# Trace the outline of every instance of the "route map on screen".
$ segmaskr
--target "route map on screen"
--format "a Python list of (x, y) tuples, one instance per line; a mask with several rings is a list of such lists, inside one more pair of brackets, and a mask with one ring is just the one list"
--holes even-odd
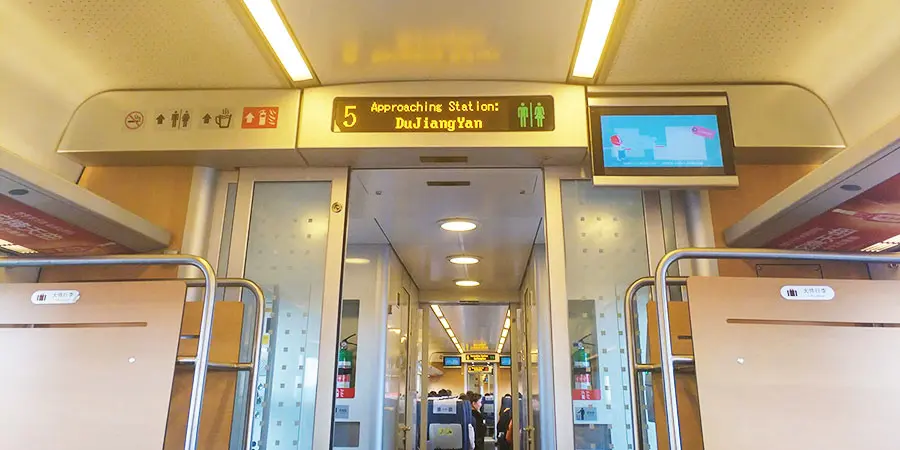
[(600, 117), (604, 167), (612, 168), (640, 167), (645, 168), (714, 167), (724, 167), (717, 115), (710, 115), (605, 115)]

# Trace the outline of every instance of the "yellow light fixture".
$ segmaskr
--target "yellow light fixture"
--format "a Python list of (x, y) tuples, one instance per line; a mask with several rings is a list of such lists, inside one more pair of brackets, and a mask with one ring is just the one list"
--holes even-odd
[(504, 329), (509, 329), (511, 324), (511, 318), (509, 317), (507, 317), (504, 324)]
[(481, 259), (479, 257), (468, 255), (456, 255), (448, 257), (449, 262), (453, 264), (462, 265), (470, 265), (479, 263)]
[(243, 0), (244, 4), (290, 78), (294, 81), (304, 81), (313, 79), (312, 74), (297, 45), (288, 29), (286, 24), (272, 0)]
[(446, 219), (439, 222), (441, 228), (446, 231), (459, 232), (464, 232), (473, 230), (477, 228), (477, 224), (473, 221), (468, 219), (455, 218), (451, 219)]
[(609, 35), (619, 4), (621, 0), (592, 0), (587, 15), (587, 19), (585, 23), (572, 72), (573, 77), (593, 79), (596, 73), (608, 40)]
[(507, 336), (509, 331), (509, 329), (504, 328), (501, 333), (501, 336), (504, 341)]
[(456, 280), (455, 283), (457, 286), (464, 287), (476, 287), (480, 285), (480, 282), (475, 280), (469, 280), (464, 279), (460, 280)]
[(444, 329), (451, 341), (456, 347), (462, 353), (458, 338), (453, 331), (449, 322), (447, 318), (443, 314), (441, 308), (437, 305), (431, 305), (431, 308), (436, 317), (438, 318), (441, 325)]
[(366, 258), (356, 257), (345, 258), (345, 263), (347, 264), (362, 265), (368, 264), (372, 261)]

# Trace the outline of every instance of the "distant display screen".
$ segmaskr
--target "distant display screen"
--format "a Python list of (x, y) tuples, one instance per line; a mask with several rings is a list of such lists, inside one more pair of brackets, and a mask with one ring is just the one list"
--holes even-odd
[(605, 167), (723, 167), (721, 140), (716, 115), (623, 115), (621, 116), (600, 116), (603, 144), (603, 158)]
[(671, 175), (733, 175), (733, 140), (726, 107), (690, 107), (599, 107), (591, 109), (592, 142), (591, 147), (595, 175), (643, 175), (648, 176)]
[(443, 356), (443, 367), (462, 367), (462, 358), (459, 356)]
[(500, 367), (510, 367), (511, 365), (511, 356), (501, 356), (500, 359), (500, 364), (499, 362)]

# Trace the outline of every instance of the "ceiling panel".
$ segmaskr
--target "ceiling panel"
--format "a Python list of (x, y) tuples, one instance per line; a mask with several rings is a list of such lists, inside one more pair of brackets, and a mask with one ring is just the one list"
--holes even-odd
[(882, 0), (791, 0), (765, 1), (681, 0), (634, 0), (634, 5), (607, 81), (615, 84), (741, 82), (792, 82), (811, 89), (828, 100), (850, 88), (900, 46), (900, 27), (896, 26), (895, 19), (900, 13), (900, 2), (886, 2)]
[(326, 0), (279, 0), (280, 5), (322, 84), (383, 81), (424, 80), (476, 80), (565, 81), (585, 6), (585, 0), (560, 0), (553, 2), (534, 0), (510, 0), (446, 2), (411, 0), (358, 0), (338, 2)]
[[(477, 295), (478, 290), (516, 290), (520, 285), (533, 244), (543, 219), (543, 192), (539, 187), (541, 172), (534, 169), (460, 169), (420, 170), (370, 170), (354, 171), (351, 179), (349, 214), (352, 228), (348, 238), (350, 244), (379, 243), (382, 228), (420, 290), (439, 290)], [(443, 231), (438, 224), (441, 219), (460, 217), (475, 219), (480, 225), (475, 231), (460, 233)], [(452, 265), (447, 260), (447, 256), (464, 253), (482, 257), (480, 264), (468, 266)], [(483, 284), (477, 288), (457, 288), (453, 282), (460, 278), (475, 278)], [(469, 187), (430, 187), (428, 181), (455, 182), (469, 182)]]
[[(495, 351), (505, 320), (508, 306), (490, 305), (442, 305), (441, 309), (464, 348), (476, 342), (486, 342), (490, 351)], [(429, 349), (431, 353), (442, 352), (457, 353), (456, 348), (434, 315), (429, 311), (431, 315), (429, 341)]]
[(98, 92), (119, 89), (178, 88), (281, 87), (288, 86), (266, 52), (261, 52), (251, 36), (257, 31), (245, 29), (228, 0), (155, 0), (151, 1), (99, 0), (0, 0), (0, 99), (0, 145), (67, 179), (76, 179), (82, 168), (54, 151), (69, 118), (80, 103)]
[[(24, 45), (46, 50), (33, 55), (23, 54), (20, 62), (30, 65), (36, 75), (49, 76), (48, 71), (55, 71), (60, 80), (82, 81), (80, 75), (89, 75), (99, 89), (265, 87), (286, 87), (283, 76), (270, 64), (271, 58), (260, 51), (250, 33), (236, 14), (237, 10), (226, 0), (156, 0), (148, 2), (85, 0), (74, 1), (38, 0), (26, 2), (2, 0), (2, 21), (8, 31), (1, 36), (7, 45), (23, 32), (39, 42)], [(61, 57), (46, 60), (48, 53)]]

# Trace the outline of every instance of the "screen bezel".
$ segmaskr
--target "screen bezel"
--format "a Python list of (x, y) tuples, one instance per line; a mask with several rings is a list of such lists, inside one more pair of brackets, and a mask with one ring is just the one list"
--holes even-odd
[[(446, 368), (461, 368), (462, 366), (462, 356), (443, 356), (442, 365)], [(459, 364), (452, 364), (448, 365), (447, 360), (451, 358), (454, 359), (459, 362), (457, 363)]]
[[(727, 106), (711, 106), (593, 106), (589, 108), (590, 132), (590, 152), (594, 176), (735, 176), (733, 133), (729, 112)], [(700, 115), (716, 115), (718, 124), (723, 163), (721, 167), (605, 167), (603, 159), (603, 143), (600, 119), (603, 116), (630, 116)]]

